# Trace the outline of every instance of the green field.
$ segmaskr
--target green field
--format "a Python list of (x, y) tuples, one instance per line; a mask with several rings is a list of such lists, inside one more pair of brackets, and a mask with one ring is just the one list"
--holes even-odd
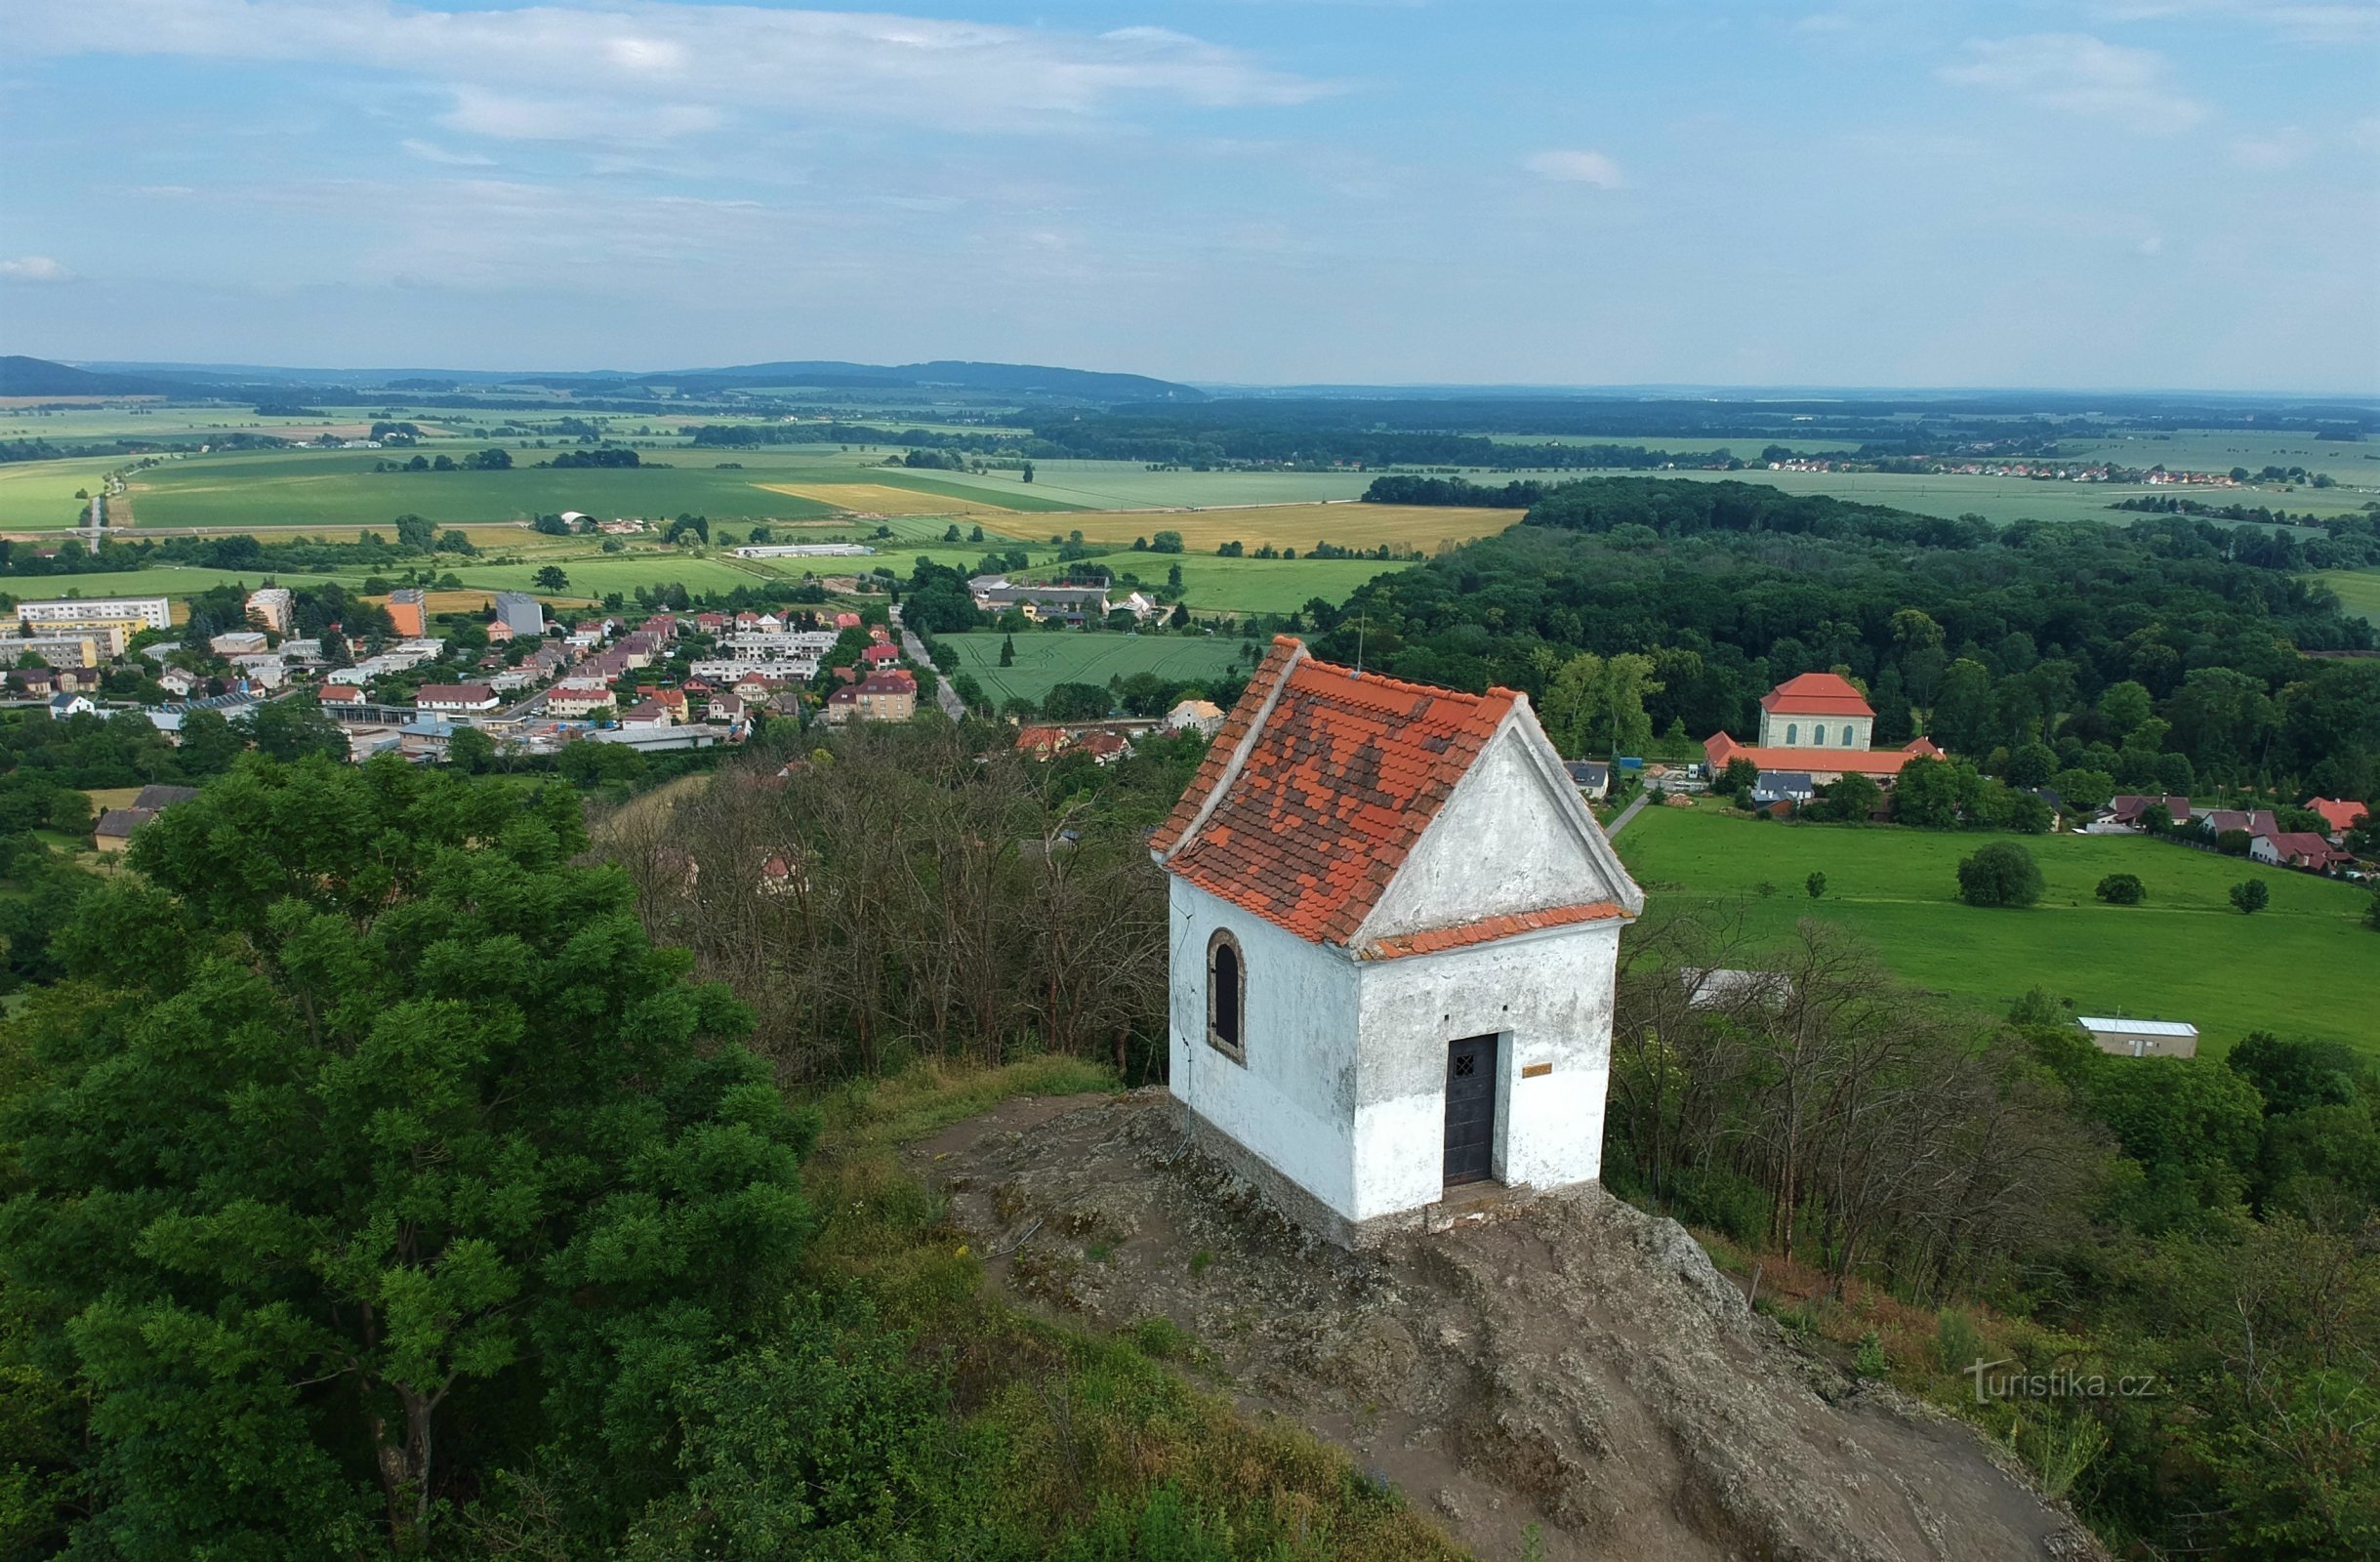
[(2336, 570), (2322, 573), (2318, 577), (2336, 592), (2347, 609), (2380, 626), (2380, 570)]
[(122, 458), (91, 458), (0, 465), (0, 529), (66, 529), (82, 524), (88, 504), (73, 497), (79, 488), (98, 492), (106, 473), (123, 464)]
[(2063, 439), (2059, 449), (2067, 455), (2143, 469), (2160, 465), (2170, 470), (2221, 473), (2243, 467), (2254, 473), (2268, 466), (2328, 473), (2336, 482), (2380, 487), (2380, 441), (2318, 440), (2305, 433), (2264, 433), (2232, 430), (2181, 430), (2170, 432), (2121, 432), (2097, 440)]
[[(2148, 495), (2172, 497), (2174, 489), (2105, 483), (2090, 484), (1993, 477), (1868, 473), (1831, 473), (1748, 471), (1738, 473), (1665, 472), (1655, 475), (1701, 480), (1736, 480), (1766, 483), (1793, 494), (1822, 494), (1949, 518), (1970, 512), (2000, 525), (2024, 518), (2126, 524), (2141, 517), (2139, 514), (2108, 508), (2119, 500)], [(2301, 487), (2289, 492), (2259, 488), (2210, 490), (2189, 495), (2210, 504), (2237, 503), (2326, 515), (2358, 513), (2375, 495), (2348, 487), (2322, 490)]]
[[(1744, 897), (1756, 932), (1782, 936), (1803, 916), (1822, 916), (1862, 937), (1905, 981), (1998, 1009), (2037, 985), (2090, 1012), (2185, 1019), (2200, 1027), (2202, 1052), (2219, 1054), (2252, 1029), (2337, 1040), (2380, 1052), (2372, 972), (2380, 968), (2380, 936), (2358, 925), (2369, 894), (2357, 886), (2136, 837), (2024, 837), (2049, 883), (2040, 905), (2022, 911), (1974, 909), (1954, 900), (1956, 862), (1998, 836), (1760, 822), (1707, 803), (1695, 809), (1647, 808), (1616, 843), (1655, 904), (1694, 897)], [(2129, 909), (2105, 906), (2091, 892), (2101, 877), (2116, 872), (2136, 873), (2148, 888), (2147, 904)], [(2270, 909), (2248, 918), (2228, 906), (2227, 887), (2249, 878), (2271, 885)], [(1802, 884), (1812, 870), (1828, 877), (1825, 900), (1808, 900)]]
[(1111, 678), (1146, 672), (1179, 681), (1212, 678), (1243, 665), (1244, 640), (1222, 637), (1157, 635), (1141, 636), (1095, 632), (1037, 630), (1014, 635), (1015, 665), (1004, 669), (998, 665), (1003, 634), (971, 633), (937, 637), (936, 643), (956, 648), (963, 671), (973, 675), (996, 703), (1017, 696), (1038, 701), (1059, 682), (1080, 682), (1105, 686)]
[(1186, 603), (1193, 611), (1289, 614), (1318, 596), (1336, 605), (1378, 575), (1416, 566), (1375, 560), (1230, 558), (1210, 555), (1166, 555), (1127, 551), (1098, 556), (1091, 561), (1107, 565), (1120, 575), (1136, 574), (1144, 585), (1163, 585), (1170, 563), (1180, 563)]

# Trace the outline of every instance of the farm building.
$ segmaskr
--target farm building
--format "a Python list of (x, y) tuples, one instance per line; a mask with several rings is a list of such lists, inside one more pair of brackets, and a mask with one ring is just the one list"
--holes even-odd
[(1283, 636), (1252, 678), (1186, 794), (1150, 842), (1168, 876), (1171, 926), (1170, 1088), (1191, 1130), (1301, 1224), (1343, 1246), (1457, 1214), (1477, 1196), (1467, 1185), (1546, 1190), (1599, 1175), (1619, 931), (1644, 905), (1522, 695), (1499, 687), (1481, 697), (1413, 684), (1313, 661), (1300, 641)]
[(1164, 731), (1176, 733), (1195, 732), (1202, 736), (1211, 737), (1223, 721), (1223, 712), (1213, 702), (1203, 699), (1183, 699), (1169, 712), (1162, 724)]
[(2195, 1057), (2198, 1033), (2195, 1025), (2184, 1022), (2109, 1017), (2081, 1016), (2076, 1023), (2102, 1051), (2113, 1055)]

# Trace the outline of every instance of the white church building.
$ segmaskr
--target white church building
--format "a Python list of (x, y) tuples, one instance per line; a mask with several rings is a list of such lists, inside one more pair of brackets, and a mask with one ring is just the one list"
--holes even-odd
[(1170, 881), (1170, 1088), (1198, 1137), (1307, 1228), (1348, 1247), (1422, 1221), (1456, 1188), (1482, 1182), (1543, 1191), (1598, 1177), (1620, 931), (1644, 903), (1520, 692), (1498, 688), (1477, 697), (1316, 662), (1297, 639), (1281, 637), (1223, 723), (1195, 781), (1150, 843)]

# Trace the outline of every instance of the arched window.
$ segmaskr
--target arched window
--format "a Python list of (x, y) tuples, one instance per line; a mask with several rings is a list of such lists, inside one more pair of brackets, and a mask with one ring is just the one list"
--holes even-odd
[(1211, 1045), (1238, 1062), (1245, 1063), (1245, 967), (1241, 947), (1228, 931), (1219, 930), (1211, 937), (1208, 952), (1208, 1039)]
[(1855, 740), (1853, 727), (1847, 724), (1842, 728), (1841, 737), (1841, 745), (1847, 748), (1853, 746)]
[(1826, 743), (1826, 729), (1823, 723), (1814, 724), (1813, 740), (1816, 747), (1824, 747)]
[(1786, 747), (1798, 746), (1798, 723), (1788, 723), (1786, 730)]

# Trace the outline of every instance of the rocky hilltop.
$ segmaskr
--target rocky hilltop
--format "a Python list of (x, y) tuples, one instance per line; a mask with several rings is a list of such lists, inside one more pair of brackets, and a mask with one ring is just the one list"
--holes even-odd
[(1359, 1463), (1436, 1515), (1457, 1541), (1487, 1557), (1605, 1558), (1808, 1558), (1815, 1562), (1975, 1562), (2102, 1555), (2083, 1530), (1971, 1429), (1794, 1349), (1712, 1265), (1685, 1229), (1590, 1188), (1484, 1209), (1478, 1218), (1354, 1254), (1312, 1240), (1275, 1214), (1252, 1189), (1190, 1145), (1162, 1091), (1012, 1102), (913, 1147), (916, 1168), (950, 1198), (951, 1218), (982, 1245), (994, 1279), (1024, 1304), (1103, 1326), (1187, 1336), (1186, 1366), (1255, 1415), (1285, 1417), (1348, 1449)]

